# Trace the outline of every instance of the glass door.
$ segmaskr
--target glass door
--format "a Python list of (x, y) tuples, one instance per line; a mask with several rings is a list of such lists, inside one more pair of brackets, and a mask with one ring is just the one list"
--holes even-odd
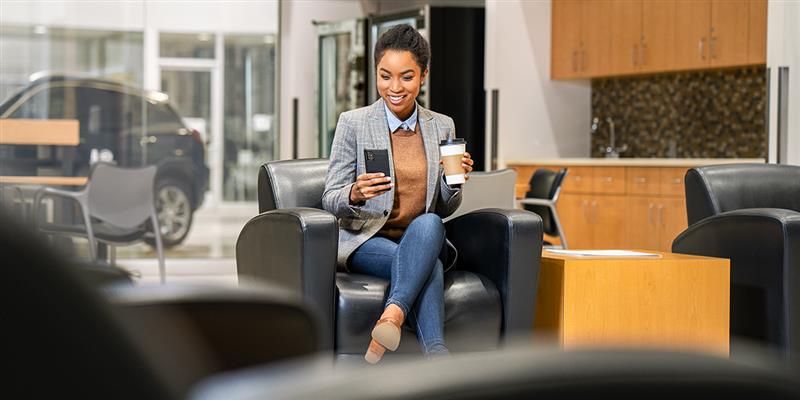
[(366, 68), (364, 32), (365, 26), (365, 20), (350, 20), (337, 22), (328, 22), (317, 25), (319, 41), (318, 100), (317, 106), (319, 135), (318, 141), (320, 157), (329, 157), (337, 121), (339, 116), (342, 112), (354, 109), (365, 105), (365, 90)]
[[(427, 30), (428, 6), (422, 8), (405, 12), (374, 16), (370, 20), (370, 37), (368, 51), (368, 85), (367, 102), (375, 102), (379, 97), (376, 85), (376, 67), (373, 55), (373, 51), (379, 37), (384, 33), (394, 26), (402, 24), (407, 24), (415, 28), (426, 40), (431, 41)], [(425, 108), (429, 103), (429, 97), (428, 90), (430, 79), (430, 72), (426, 79), (426, 84), (421, 87), (416, 101)]]

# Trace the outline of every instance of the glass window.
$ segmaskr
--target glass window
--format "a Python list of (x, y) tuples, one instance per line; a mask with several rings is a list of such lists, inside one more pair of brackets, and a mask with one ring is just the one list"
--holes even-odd
[(223, 199), (227, 201), (255, 201), (257, 185), (255, 170), (264, 162), (275, 159), (277, 130), (275, 124), (275, 76), (276, 70), (275, 39), (274, 35), (228, 35), (225, 39), (224, 148), (223, 160), (224, 192)]
[(181, 33), (160, 33), (160, 57), (193, 58), (204, 58), (213, 59), (215, 56), (215, 35), (208, 33), (187, 34)]
[(183, 127), (178, 117), (174, 111), (166, 105), (161, 103), (154, 103), (147, 101), (147, 110), (148, 132), (152, 134), (167, 133), (173, 134)]
[(9, 117), (13, 118), (42, 119), (66, 119), (75, 118), (74, 93), (74, 88), (39, 86), (36, 93), (21, 104)]

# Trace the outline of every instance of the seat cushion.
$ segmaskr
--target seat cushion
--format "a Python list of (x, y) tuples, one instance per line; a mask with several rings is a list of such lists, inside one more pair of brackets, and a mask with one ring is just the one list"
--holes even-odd
[[(127, 243), (142, 239), (146, 231), (143, 226), (132, 229), (122, 228), (100, 221), (92, 221), (92, 227), (95, 238), (101, 241), (113, 243)], [(41, 226), (40, 230), (47, 233), (69, 235), (86, 236), (86, 228), (84, 224), (46, 224)]]
[[(481, 275), (469, 272), (454, 270), (446, 273), (444, 277), (445, 296), (445, 341), (449, 349), (454, 352), (465, 351), (486, 350), (496, 348), (499, 342), (502, 317), (502, 307), (498, 290), (489, 279)], [(336, 279), (337, 292), (336, 319), (336, 352), (340, 354), (354, 354), (363, 353), (369, 345), (371, 331), (382, 312), (384, 304), (388, 296), (389, 282), (380, 278), (360, 274), (338, 273)], [(406, 323), (398, 352), (421, 352), (413, 330)]]

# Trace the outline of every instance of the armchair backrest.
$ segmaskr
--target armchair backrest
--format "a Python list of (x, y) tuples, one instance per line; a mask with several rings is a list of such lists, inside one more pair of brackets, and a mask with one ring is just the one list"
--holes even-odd
[(701, 167), (690, 169), (685, 176), (685, 190), (689, 226), (707, 217), (728, 211), (747, 208), (779, 208), (800, 211), (800, 166), (765, 164), (731, 164)]
[(274, 161), (263, 164), (259, 169), (258, 182), (258, 193), (259, 213), (281, 208), (306, 207), (322, 209), (322, 197), (324, 190), (329, 161), (325, 159), (299, 159), (295, 160)]
[[(554, 171), (543, 168), (539, 168), (533, 174), (529, 182), (530, 189), (525, 195), (526, 198), (535, 198), (556, 201), (563, 181), (567, 173), (567, 169), (563, 168), (558, 171)], [(542, 218), (544, 234), (552, 235), (557, 235), (558, 231), (551, 211), (548, 207), (537, 205), (524, 205), (524, 209), (538, 214)]]

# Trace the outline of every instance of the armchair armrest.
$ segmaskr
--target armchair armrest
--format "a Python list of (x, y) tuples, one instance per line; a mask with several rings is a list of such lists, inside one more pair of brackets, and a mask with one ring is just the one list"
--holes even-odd
[(491, 208), (470, 212), (445, 223), (448, 238), (459, 251), (456, 268), (478, 273), (487, 277), (497, 286), (503, 305), (503, 322), (502, 329), (504, 341), (512, 334), (526, 334), (532, 331), (541, 257), (543, 230), (541, 218), (534, 213), (521, 210), (495, 209)]
[(731, 301), (736, 302), (740, 294), (746, 298), (749, 288), (759, 288), (765, 295), (763, 308), (754, 309), (751, 301), (743, 307), (732, 306), (731, 321), (732, 333), (736, 334), (739, 329), (753, 324), (748, 320), (757, 313), (759, 319), (766, 318), (766, 330), (767, 340), (778, 348), (798, 352), (791, 343), (800, 343), (800, 316), (800, 291), (796, 290), (800, 284), (800, 212), (784, 209), (753, 208), (726, 212), (705, 218), (690, 226), (673, 241), (672, 252), (725, 258), (730, 259)]
[(264, 212), (247, 222), (239, 235), (236, 246), (237, 271), (241, 280), (249, 278), (266, 281), (282, 286), (301, 295), (305, 302), (320, 315), (322, 342), (323, 349), (333, 349), (335, 293), (335, 278), (338, 243), (338, 225), (335, 217), (329, 212), (311, 208), (287, 208)]

